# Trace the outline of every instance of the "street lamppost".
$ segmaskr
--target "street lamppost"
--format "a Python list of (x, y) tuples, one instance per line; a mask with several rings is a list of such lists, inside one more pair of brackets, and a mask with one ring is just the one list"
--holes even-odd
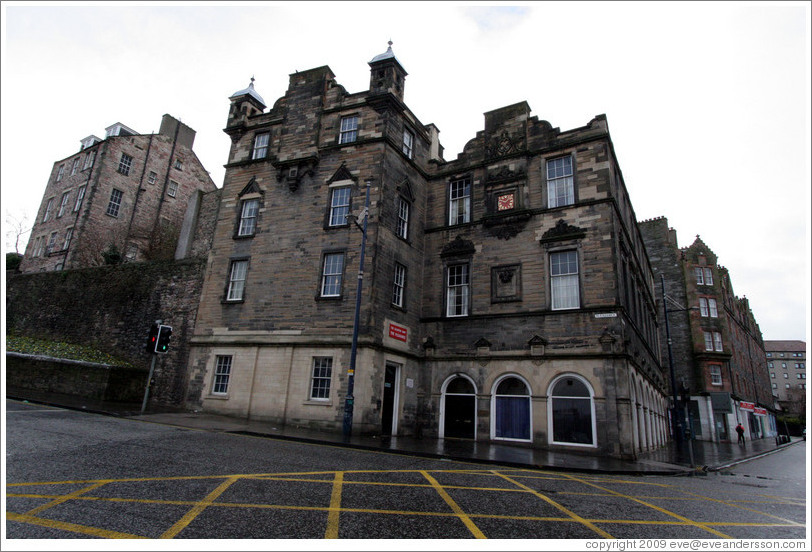
[[(343, 425), (343, 435), (345, 440), (349, 440), (352, 430), (354, 403), (354, 378), (356, 363), (358, 334), (359, 330), (361, 295), (363, 282), (365, 250), (367, 233), (367, 223), (369, 216), (369, 206), (370, 186), (372, 178), (365, 179), (366, 189), (365, 206), (362, 214), (363, 218), (361, 250), (360, 255), (356, 297), (350, 361), (350, 365), (348, 371), (348, 385), (345, 403)], [(356, 219), (355, 224), (358, 224)]]
[(681, 418), (678, 407), (679, 401), (675, 375), (672, 348), (672, 343), (669, 326), (667, 302), (665, 288), (664, 275), (661, 273), (661, 284), (663, 300), (664, 316), (667, 341), (667, 345), (669, 361), (670, 377), (670, 381), (673, 395), (672, 420), (672, 426), (674, 435), (677, 443), (682, 443), (682, 431)]
[[(682, 401), (685, 412), (686, 428), (683, 435), (683, 429), (682, 425), (683, 417), (680, 412), (679, 405), (679, 394), (676, 383), (672, 349), (672, 343), (669, 326), (668, 317), (667, 297), (665, 291), (665, 286), (664, 275), (661, 273), (661, 284), (663, 300), (664, 314), (669, 360), (670, 378), (673, 396), (674, 406), (672, 413), (673, 428), (675, 437), (678, 444), (682, 443), (683, 437), (687, 437), (689, 444), (690, 463), (693, 468), (694, 464), (693, 435), (692, 421), (690, 411), (690, 390), (682, 381), (681, 386)], [(674, 312), (679, 312), (695, 310), (695, 307), (687, 307), (671, 311)]]

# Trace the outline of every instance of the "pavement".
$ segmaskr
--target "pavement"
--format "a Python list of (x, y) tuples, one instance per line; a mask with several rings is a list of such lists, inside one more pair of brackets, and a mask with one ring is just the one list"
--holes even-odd
[(384, 436), (352, 435), (347, 439), (339, 432), (318, 431), (306, 428), (290, 427), (266, 422), (193, 411), (150, 408), (142, 414), (140, 404), (105, 403), (66, 395), (26, 392), (23, 397), (21, 393), (7, 393), (7, 399), (19, 400), (129, 419), (206, 431), (232, 433), (406, 455), (537, 469), (633, 475), (705, 475), (709, 472), (718, 471), (748, 460), (769, 454), (801, 441), (797, 436), (787, 443), (777, 443), (775, 436), (748, 442), (743, 445), (732, 443), (716, 443), (696, 440), (679, 444), (673, 442), (654, 451), (641, 453), (636, 460), (623, 460), (612, 457), (536, 449), (526, 445), (455, 439), (420, 438), (399, 436)]

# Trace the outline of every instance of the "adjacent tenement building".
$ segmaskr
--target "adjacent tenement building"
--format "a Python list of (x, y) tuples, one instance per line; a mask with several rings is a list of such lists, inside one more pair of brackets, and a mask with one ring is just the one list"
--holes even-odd
[(766, 340), (764, 344), (772, 391), (782, 411), (786, 414), (805, 419), (806, 415), (806, 345), (805, 341), (789, 340)]
[[(690, 427), (693, 438), (710, 441), (728, 441), (737, 439), (734, 429), (740, 421), (745, 428), (748, 438), (757, 439), (775, 435), (774, 403), (767, 371), (762, 335), (746, 297), (739, 298), (734, 294), (729, 271), (717, 263), (717, 256), (698, 236), (689, 247), (678, 248), (676, 230), (668, 227), (668, 219), (662, 217), (640, 222), (639, 224), (655, 277), (666, 295), (660, 291), (660, 309), (664, 298), (668, 312), (668, 326), (663, 322), (660, 327), (661, 358), (666, 362), (672, 357), (678, 395), (689, 394), (688, 410), (679, 412), (681, 427)], [(671, 340), (671, 352), (667, 348), (669, 336)]]
[[(485, 113), (484, 126), (454, 161), (445, 161), (437, 127), (422, 123), (404, 102), (406, 71), (390, 49), (371, 60), (369, 90), (349, 94), (326, 66), (291, 74), (287, 91), (269, 108), (252, 83), (231, 96), (225, 131), (232, 140), (190, 355), (188, 404), (207, 411), (341, 432), (350, 369), (363, 228), (367, 228), (354, 381), (354, 432), (506, 441), (627, 458), (661, 445), (668, 439), (666, 380), (660, 366), (655, 300), (655, 283), (604, 116), (596, 116), (583, 127), (563, 131), (534, 116), (525, 101)], [(361, 213), (369, 192), (369, 216)]]
[(195, 131), (169, 115), (163, 115), (158, 134), (141, 134), (120, 123), (108, 126), (104, 140), (93, 135), (81, 140), (81, 150), (55, 163), (20, 267), (23, 273), (88, 267), (121, 260), (136, 261), (173, 258), (181, 225), (190, 199), (200, 191), (211, 191), (217, 188), (193, 150)]

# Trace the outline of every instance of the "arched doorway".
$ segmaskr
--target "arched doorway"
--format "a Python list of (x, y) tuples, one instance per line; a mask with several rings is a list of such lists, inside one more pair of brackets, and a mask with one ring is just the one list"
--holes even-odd
[(591, 388), (586, 380), (573, 374), (559, 376), (551, 383), (548, 422), (550, 426), (549, 430), (552, 437), (552, 443), (581, 446), (596, 446), (595, 417), (593, 395)]
[(496, 381), (492, 395), (492, 439), (531, 441), (532, 430), (531, 419), (531, 400), (529, 387), (524, 380), (514, 375), (507, 375)]
[(442, 417), (442, 437), (449, 438), (455, 438), (476, 439), (476, 389), (472, 380), (462, 375), (454, 375), (443, 384), (442, 395), (443, 404)]

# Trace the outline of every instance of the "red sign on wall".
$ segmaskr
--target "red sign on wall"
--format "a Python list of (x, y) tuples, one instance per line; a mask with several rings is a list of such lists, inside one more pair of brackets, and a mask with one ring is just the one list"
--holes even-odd
[(754, 414), (758, 416), (765, 416), (767, 415), (767, 411), (765, 408), (759, 407), (755, 407), (754, 410)]
[(749, 411), (753, 412), (755, 407), (754, 403), (746, 402), (740, 402), (740, 409), (742, 410)]
[(389, 328), (389, 337), (401, 341), (406, 342), (408, 330), (406, 328), (390, 323)]

